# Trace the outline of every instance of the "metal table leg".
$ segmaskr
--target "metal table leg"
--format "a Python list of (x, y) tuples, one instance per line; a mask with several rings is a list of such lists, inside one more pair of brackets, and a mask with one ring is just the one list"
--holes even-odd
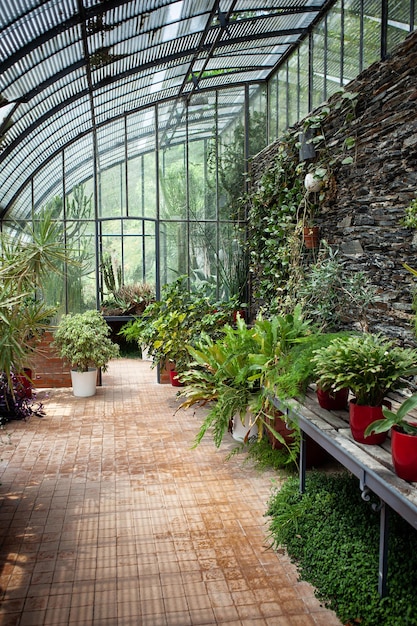
[(307, 437), (304, 431), (302, 429), (300, 432), (301, 437), (300, 442), (300, 453), (299, 476), (299, 489), (300, 493), (305, 493), (306, 475), (306, 455)]

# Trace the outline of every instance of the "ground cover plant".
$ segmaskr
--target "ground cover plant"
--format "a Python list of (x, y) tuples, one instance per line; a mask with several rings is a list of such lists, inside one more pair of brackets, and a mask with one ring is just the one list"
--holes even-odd
[(301, 579), (308, 581), (316, 588), (316, 595), (327, 607), (334, 610), (344, 625), (379, 626), (417, 626), (417, 590), (416, 583), (417, 561), (417, 532), (395, 512), (390, 513), (389, 561), (388, 570), (388, 596), (381, 599), (378, 594), (379, 513), (375, 511), (369, 503), (362, 500), (357, 479), (346, 472), (332, 474), (312, 472), (308, 474), (306, 494), (300, 495), (298, 478), (289, 478), (280, 489), (275, 491), (270, 498), (266, 515), (270, 517), (269, 526), (271, 544), (274, 549), (285, 546), (291, 559), (297, 563)]

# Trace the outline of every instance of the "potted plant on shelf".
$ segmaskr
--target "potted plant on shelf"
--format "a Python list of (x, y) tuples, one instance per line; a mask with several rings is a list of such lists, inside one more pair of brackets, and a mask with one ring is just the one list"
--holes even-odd
[(110, 360), (119, 356), (119, 346), (109, 339), (110, 329), (101, 313), (95, 310), (91, 310), (81, 313), (63, 315), (54, 334), (54, 346), (58, 349), (59, 355), (71, 365), (71, 376), (74, 396), (85, 397), (96, 395), (97, 370), (99, 367), (105, 372)]
[(396, 346), (394, 341), (385, 338), (379, 334), (364, 333), (344, 338), (336, 338), (329, 345), (314, 352), (313, 358), (318, 384), (325, 388), (332, 388), (336, 391), (343, 388), (349, 388), (355, 397), (349, 403), (349, 419), (353, 438), (360, 443), (371, 444), (381, 444), (385, 439), (387, 433), (383, 432), (366, 437), (364, 433), (368, 425), (382, 418), (382, 405), (387, 403), (386, 397), (388, 393), (406, 386), (404, 378), (417, 373), (417, 350)]
[(407, 419), (408, 414), (417, 407), (417, 393), (405, 399), (396, 412), (395, 412), (386, 407), (382, 407), (383, 417), (369, 425), (365, 431), (365, 437), (370, 436), (373, 434), (386, 433), (391, 429), (391, 451), (394, 468), (397, 475), (405, 480), (413, 482), (417, 482), (417, 422)]

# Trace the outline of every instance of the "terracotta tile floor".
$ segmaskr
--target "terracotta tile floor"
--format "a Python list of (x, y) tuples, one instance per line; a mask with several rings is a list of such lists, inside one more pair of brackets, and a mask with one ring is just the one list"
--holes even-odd
[(321, 607), (309, 585), (298, 581), (294, 567), (285, 556), (266, 549), (267, 521), (264, 514), (274, 475), (257, 473), (236, 456), (225, 463), (227, 453), (235, 444), (229, 437), (220, 450), (215, 449), (209, 436), (195, 451), (190, 449), (201, 419), (191, 410), (173, 415), (177, 404), (174, 387), (156, 384), (156, 373), (146, 361), (123, 359), (111, 363), (95, 398), (74, 398), (70, 389), (52, 389), (45, 400), (46, 417), (8, 423), (1, 448), (0, 563), (0, 626), (58, 625), (95, 626), (188, 626), (226, 624), (233, 626), (339, 626), (334, 614)]

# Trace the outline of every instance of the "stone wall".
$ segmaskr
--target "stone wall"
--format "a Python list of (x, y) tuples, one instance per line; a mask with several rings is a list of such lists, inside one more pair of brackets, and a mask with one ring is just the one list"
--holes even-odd
[[(334, 172), (336, 177), (336, 196), (323, 205), (320, 218), (321, 236), (339, 250), (351, 269), (366, 271), (372, 283), (378, 287), (381, 300), (371, 320), (373, 330), (401, 338), (407, 343), (414, 343), (411, 301), (415, 279), (402, 267), (404, 262), (417, 269), (417, 232), (399, 225), (407, 205), (416, 197), (417, 183), (417, 32), (413, 32), (389, 58), (368, 68), (356, 79), (346, 86), (346, 90), (359, 94), (355, 118), (348, 133), (356, 135), (356, 152), (354, 165), (342, 166)], [(344, 138), (336, 133), (343, 125), (340, 111), (331, 112), (324, 125), (327, 143), (336, 154)], [(279, 141), (268, 147), (254, 158), (251, 169), (253, 184), (257, 181), (273, 159)]]

